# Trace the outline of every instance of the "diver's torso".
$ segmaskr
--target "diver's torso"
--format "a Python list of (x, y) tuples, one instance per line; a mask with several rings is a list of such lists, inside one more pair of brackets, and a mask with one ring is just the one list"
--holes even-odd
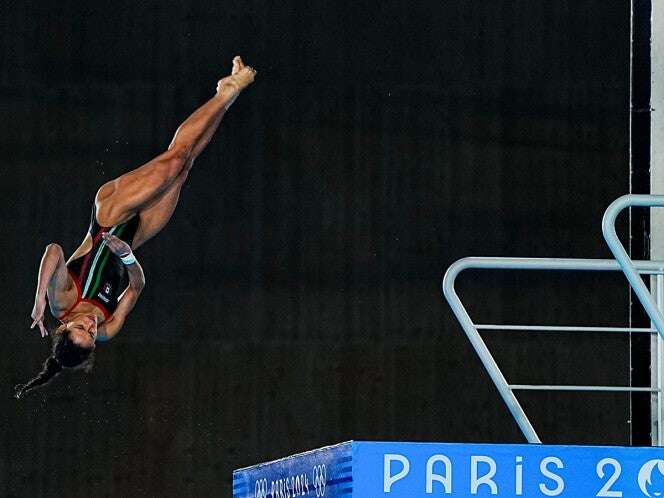
[(102, 237), (103, 233), (110, 233), (131, 245), (140, 221), (138, 214), (126, 221), (109, 227), (100, 226), (96, 218), (96, 208), (93, 202), (92, 214), (88, 234), (84, 242), (74, 254), (67, 263), (68, 273), (74, 284), (76, 292), (76, 300), (72, 306), (65, 310), (59, 318), (63, 319), (68, 314), (77, 309), (78, 303), (88, 303), (100, 308), (106, 320), (111, 316), (117, 307), (119, 298), (128, 285), (128, 277), (126, 268), (118, 256), (111, 251)]

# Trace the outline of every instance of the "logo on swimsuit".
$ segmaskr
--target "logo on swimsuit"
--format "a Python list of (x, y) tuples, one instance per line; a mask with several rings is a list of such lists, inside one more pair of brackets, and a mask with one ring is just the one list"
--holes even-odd
[(111, 285), (109, 283), (105, 283), (104, 288), (103, 290), (105, 294), (110, 294), (111, 290)]

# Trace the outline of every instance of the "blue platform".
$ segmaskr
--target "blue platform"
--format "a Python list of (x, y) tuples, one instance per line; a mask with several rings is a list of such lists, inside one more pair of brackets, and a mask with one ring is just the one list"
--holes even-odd
[(235, 471), (233, 475), (233, 498), (295, 498), (299, 497), (356, 498), (422, 498), (434, 496), (457, 497), (516, 497), (537, 498), (555, 496), (574, 498), (609, 497), (637, 498), (650, 497), (664, 497), (664, 448), (641, 448), (574, 446), (464, 444), (375, 442), (352, 441), (319, 449)]

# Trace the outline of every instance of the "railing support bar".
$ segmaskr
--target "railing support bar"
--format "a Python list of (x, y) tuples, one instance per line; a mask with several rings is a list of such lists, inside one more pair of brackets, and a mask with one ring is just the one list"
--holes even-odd
[(464, 269), (464, 259), (453, 264), (446, 273), (443, 282), (443, 292), (447, 300), (489, 375), (519, 427), (529, 443), (541, 443), (540, 439), (502, 373), (473, 323), (455, 291), (454, 284), (458, 273)]
[(594, 392), (644, 392), (655, 393), (659, 392), (659, 389), (651, 387), (608, 386), (573, 385), (543, 385), (515, 384), (508, 387), (513, 390), (546, 391), (571, 391)]
[(641, 278), (638, 272), (617, 235), (615, 225), (618, 214), (628, 207), (664, 207), (664, 196), (652, 195), (639, 195), (631, 194), (620, 197), (610, 204), (603, 217), (602, 224), (603, 235), (609, 247), (638, 298), (659, 334), (664, 340), (664, 318), (648, 288)]

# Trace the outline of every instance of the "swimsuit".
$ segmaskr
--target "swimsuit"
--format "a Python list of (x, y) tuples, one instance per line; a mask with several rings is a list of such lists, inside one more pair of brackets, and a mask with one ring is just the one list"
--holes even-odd
[(77, 301), (58, 320), (65, 318), (75, 307), (80, 302), (89, 302), (101, 309), (105, 317), (105, 321), (109, 319), (117, 307), (119, 297), (128, 285), (128, 277), (126, 268), (118, 256), (111, 252), (101, 234), (107, 232), (114, 235), (131, 245), (139, 224), (139, 218), (138, 214), (123, 223), (107, 227), (100, 226), (96, 218), (96, 207), (94, 201), (89, 229), (93, 242), (93, 246), (89, 252), (67, 263), (67, 269), (77, 288)]

